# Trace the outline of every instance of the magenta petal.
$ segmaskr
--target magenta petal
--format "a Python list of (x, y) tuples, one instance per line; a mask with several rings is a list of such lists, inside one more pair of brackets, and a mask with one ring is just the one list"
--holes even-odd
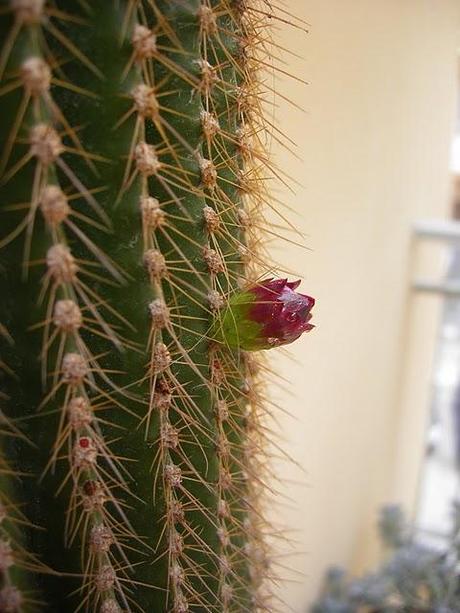
[(273, 279), (263, 283), (263, 287), (268, 291), (274, 294), (281, 292), (286, 285), (287, 283), (287, 279)]
[(312, 308), (315, 304), (315, 299), (312, 297), (308, 295), (303, 294), (299, 294), (297, 295), (301, 296), (307, 300), (309, 304), (309, 307)]
[(258, 323), (264, 324), (266, 327), (270, 327), (279, 317), (283, 309), (283, 304), (280, 302), (272, 294), (260, 297), (251, 306), (249, 313), (250, 319)]
[(283, 279), (268, 279), (262, 283), (254, 286), (248, 291), (253, 294), (257, 302), (262, 303), (273, 303), (277, 301), (278, 297), (282, 292), (286, 285), (287, 280)]
[(286, 284), (290, 289), (294, 290), (300, 285), (301, 281), (300, 279), (296, 281), (287, 282)]

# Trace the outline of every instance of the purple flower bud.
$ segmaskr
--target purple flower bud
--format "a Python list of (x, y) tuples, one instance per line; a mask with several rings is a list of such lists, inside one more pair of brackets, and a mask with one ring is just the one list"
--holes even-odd
[(313, 298), (295, 291), (301, 280), (290, 282), (286, 279), (268, 279), (258, 284), (236, 293), (232, 296), (227, 307), (222, 314), (217, 337), (228, 345), (250, 351), (262, 349), (267, 349), (290, 343), (300, 337), (302, 333), (310, 331), (314, 327), (310, 322), (312, 316), (310, 311), (316, 302)]

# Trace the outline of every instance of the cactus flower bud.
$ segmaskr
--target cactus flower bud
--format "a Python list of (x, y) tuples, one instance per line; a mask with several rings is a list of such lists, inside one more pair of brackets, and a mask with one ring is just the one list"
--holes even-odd
[(231, 347), (238, 347), (244, 350), (252, 351), (271, 348), (291, 343), (300, 337), (302, 333), (310, 331), (314, 326), (309, 322), (312, 316), (310, 312), (315, 303), (314, 298), (295, 291), (301, 280), (290, 282), (286, 279), (275, 279), (271, 278), (234, 294), (230, 299), (228, 305), (221, 313), (221, 318), (216, 324), (216, 340), (223, 342)]

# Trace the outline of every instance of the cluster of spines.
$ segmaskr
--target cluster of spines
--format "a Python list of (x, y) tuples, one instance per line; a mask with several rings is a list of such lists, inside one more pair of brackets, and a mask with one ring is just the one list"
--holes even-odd
[[(28, 525), (27, 519), (22, 515), (16, 505), (7, 497), (3, 490), (0, 494), (0, 611), (17, 611), (30, 600), (15, 582), (12, 572), (16, 568), (25, 566), (29, 569), (33, 568), (30, 555), (20, 545), (18, 541), (14, 538), (17, 531), (17, 522)], [(12, 471), (1, 453), (0, 458), (0, 479), (3, 487), (6, 479), (11, 477)], [(1, 415), (2, 426), (1, 437), (5, 436), (5, 429), (8, 431), (6, 435), (11, 435), (9, 424), (5, 427), (6, 421)], [(37, 562), (33, 570), (41, 569)]]
[[(273, 40), (266, 21), (279, 19), (302, 29), (305, 25), (279, 7), (275, 10), (271, 3), (245, 1), (232, 3), (219, 3), (229, 9), (235, 29), (237, 49), (232, 63), (238, 82), (233, 94), (237, 109), (235, 130), (226, 137), (237, 149), (238, 167), (236, 173), (237, 197), (240, 203), (236, 211), (239, 260), (244, 267), (242, 278), (243, 286), (257, 281), (264, 272), (270, 272), (271, 257), (265, 245), (274, 237), (285, 239), (284, 233), (295, 230), (282, 211), (283, 203), (276, 200), (270, 190), (269, 177), (289, 188), (290, 178), (277, 168), (268, 152), (272, 139), (289, 150), (293, 143), (276, 126), (271, 118), (271, 96), (279, 93), (267, 77), (269, 73), (290, 75), (277, 64), (277, 47)], [(230, 415), (229, 437), (232, 442), (237, 431), (236, 445), (231, 446), (234, 471), (234, 493), (239, 503), (233, 506), (236, 542), (243, 549), (246, 566), (236, 563), (238, 581), (234, 582), (233, 594), (241, 593), (241, 576), (249, 587), (249, 601), (235, 606), (264, 611), (285, 610), (285, 603), (279, 600), (276, 587), (280, 570), (287, 568), (276, 561), (276, 553), (287, 540), (283, 532), (279, 533), (266, 517), (266, 512), (275, 496), (276, 474), (271, 473), (269, 456), (274, 453), (292, 462), (277, 445), (277, 423), (272, 418), (271, 405), (278, 411), (278, 406), (272, 404), (265, 394), (267, 380), (276, 378), (266, 359), (259, 354), (240, 352), (237, 359), (229, 359), (229, 353), (224, 351), (222, 363), (231, 397), (230, 406), (241, 406)], [(268, 209), (270, 218), (278, 216), (279, 224), (266, 219)], [(272, 269), (280, 269), (280, 265), (273, 263)], [(287, 103), (292, 102), (279, 94)]]
[[(14, 472), (8, 462), (4, 452), (4, 437), (17, 437), (20, 433), (0, 407), (0, 611), (9, 610), (14, 611), (20, 608), (24, 602), (24, 595), (19, 587), (15, 583), (11, 573), (12, 569), (20, 563), (19, 549), (16, 545), (13, 535), (15, 524), (18, 519), (27, 524), (27, 520), (19, 511), (17, 507), (10, 499), (7, 494), (6, 482), (14, 476)], [(5, 362), (0, 361), (0, 375), (5, 376), (10, 376), (14, 374)], [(8, 342), (13, 342), (5, 326), (0, 325), (0, 336)], [(5, 400), (4, 394), (0, 392), (0, 403)]]
[[(156, 81), (155, 63), (163, 63), (180, 70), (157, 46), (157, 33), (150, 29), (147, 23), (138, 22), (143, 16), (140, 3), (132, 3), (134, 22), (132, 29), (133, 60), (138, 66), (139, 80), (132, 91), (136, 127), (133, 140), (135, 171), (140, 183), (139, 209), (142, 226), (143, 248), (143, 262), (152, 290), (152, 300), (149, 305), (151, 324), (148, 343), (150, 357), (147, 372), (150, 390), (150, 395), (145, 424), (146, 439), (155, 441), (155, 453), (152, 463), (154, 500), (162, 500), (164, 508), (163, 527), (157, 546), (162, 549), (161, 555), (167, 557), (166, 606), (176, 613), (188, 612), (190, 599), (200, 602), (199, 594), (188, 579), (195, 569), (186, 549), (185, 533), (187, 526), (185, 509), (196, 506), (193, 499), (185, 506), (182, 499), (188, 494), (185, 473), (191, 473), (190, 467), (184, 471), (187, 460), (182, 451), (183, 436), (194, 426), (194, 419), (181, 409), (180, 402), (184, 394), (170, 367), (174, 357), (187, 359), (187, 355), (175, 332), (176, 323), (165, 298), (164, 285), (175, 287), (173, 266), (162, 251), (158, 235), (163, 235), (170, 247), (175, 247), (173, 221), (167, 205), (172, 203), (181, 213), (183, 205), (176, 195), (177, 186), (190, 190), (194, 189), (180, 163), (178, 154), (170, 141), (171, 132), (175, 137), (175, 129), (164, 116), (168, 111), (159, 102), (161, 92)], [(163, 142), (161, 147), (146, 142), (146, 125), (152, 123)], [(169, 197), (168, 201), (161, 203), (159, 198), (151, 192), (151, 176)], [(168, 153), (174, 164), (168, 165), (159, 156)], [(185, 425), (177, 426), (178, 413)], [(124, 181), (132, 182), (127, 170)], [(170, 418), (174, 412), (176, 418), (174, 424)]]
[[(149, 370), (150, 386), (150, 401), (147, 419), (147, 436), (151, 430), (150, 424), (153, 419), (157, 427), (156, 452), (153, 464), (155, 499), (161, 498), (164, 506), (164, 526), (161, 545), (162, 555), (167, 557), (168, 606), (176, 613), (184, 613), (197, 607), (206, 610), (213, 610), (220, 595), (211, 593), (212, 572), (195, 561), (193, 552), (199, 550), (207, 557), (214, 558), (216, 554), (212, 547), (200, 533), (200, 528), (189, 519), (194, 515), (207, 516), (213, 524), (213, 510), (207, 508), (190, 486), (194, 482), (200, 487), (212, 491), (212, 485), (197, 468), (188, 450), (194, 446), (198, 455), (203, 444), (211, 444), (213, 437), (201, 408), (195, 402), (193, 396), (177, 378), (172, 365), (181, 360), (195, 375), (196, 385), (208, 388), (210, 384), (204, 368), (193, 364), (181, 340), (183, 333), (192, 327), (193, 319), (167, 306), (164, 285), (170, 297), (185, 290), (179, 286), (186, 274), (191, 272), (192, 283), (185, 281), (185, 288), (200, 307), (203, 315), (213, 306), (205, 304), (207, 283), (203, 273), (198, 271), (167, 230), (188, 243), (196, 258), (202, 257), (212, 279), (223, 270), (218, 254), (196, 238), (180, 236), (170, 212), (149, 191), (149, 182), (142, 176), (141, 199), (144, 245), (144, 261), (147, 268), (155, 297), (150, 306), (152, 320), (150, 337), (151, 359)], [(163, 124), (173, 135), (183, 150), (182, 155), (192, 159), (192, 168), (181, 161), (178, 153), (171, 147), (164, 130), (159, 130), (160, 117), (150, 117), (163, 140), (163, 145), (176, 168), (174, 181), (168, 185), (156, 174), (159, 185), (170, 196), (176, 215), (190, 215), (176, 196), (176, 190), (193, 194), (197, 200), (205, 203), (205, 190), (213, 189), (209, 182), (215, 181), (215, 174), (198, 152), (187, 141), (183, 147), (183, 136), (178, 140), (176, 130), (163, 118)], [(152, 68), (143, 67), (141, 74), (146, 78), (156, 75), (155, 63), (165, 63), (174, 70), (179, 78), (185, 78), (186, 97), (199, 96), (204, 85), (200, 59), (194, 60), (201, 74), (197, 76), (185, 74), (169, 55), (159, 56), (156, 49), (149, 58)], [(209, 228), (206, 212), (210, 207), (203, 206), (199, 225)], [(162, 251), (166, 246), (180, 259), (170, 262)], [(137, 87), (152, 88), (153, 83), (147, 82)], [(168, 31), (160, 31), (164, 38), (170, 38)], [(180, 40), (171, 39), (170, 44), (181, 44)], [(182, 275), (175, 282), (175, 270)], [(136, 31), (146, 27), (138, 24)], [(194, 161), (198, 172), (192, 170)]]
[[(152, 319), (149, 341), (151, 356), (148, 374), (151, 392), (146, 425), (147, 437), (153, 429), (150, 424), (156, 414), (157, 434), (154, 467), (156, 484), (160, 483), (165, 509), (165, 554), (168, 558), (168, 591), (172, 609), (179, 612), (198, 606), (213, 608), (209, 595), (199, 595), (199, 590), (210, 578), (187, 554), (187, 548), (205, 547), (217, 567), (218, 577), (217, 600), (226, 612), (236, 605), (246, 608), (254, 605), (248, 596), (247, 574), (253, 573), (251, 541), (256, 540), (254, 527), (249, 522), (251, 503), (246, 483), (250, 475), (245, 465), (248, 454), (242, 425), (248, 397), (243, 391), (247, 383), (247, 360), (220, 350), (211, 343), (209, 351), (209, 378), (199, 371), (197, 376), (209, 390), (215, 414), (214, 432), (200, 418), (200, 407), (194, 407), (193, 398), (176, 379), (171, 365), (187, 355), (179, 339), (186, 326), (180, 312), (175, 319), (165, 299), (164, 284), (171, 290), (176, 262), (170, 262), (160, 248), (167, 242), (181, 256), (181, 251), (172, 240), (158, 240), (171, 222), (167, 209), (151, 191), (150, 176), (155, 178), (154, 184), (171, 196), (171, 204), (180, 204), (173, 188), (194, 193), (203, 201), (202, 218), (206, 241), (200, 251), (209, 276), (207, 295), (208, 311), (217, 315), (237, 282), (249, 278), (244, 269), (250, 252), (246, 246), (244, 233), (250, 229), (250, 216), (242, 206), (241, 185), (244, 163), (250, 154), (249, 133), (235, 130), (247, 113), (237, 102), (245, 78), (239, 55), (238, 32), (241, 26), (239, 12), (235, 15), (228, 5), (214, 6), (204, 0), (198, 8), (200, 38), (199, 55), (194, 61), (199, 75), (186, 75), (191, 96), (200, 96), (202, 107), (200, 114), (202, 137), (201, 147), (191, 151), (198, 164), (198, 181), (194, 183), (192, 171), (183, 169), (181, 157), (169, 143), (167, 133), (178, 134), (162, 116), (155, 85), (155, 64), (166, 64), (182, 79), (184, 71), (170, 59), (161, 55), (156, 33), (170, 38), (168, 31), (150, 31), (146, 23), (135, 23), (133, 27), (133, 62), (138, 62), (141, 79), (132, 90), (136, 115), (132, 146), (135, 169), (125, 171), (126, 190), (131, 186), (136, 175), (140, 178), (140, 205), (143, 229), (144, 260), (150, 279), (154, 298), (149, 305)], [(187, 480), (197, 481), (207, 488), (214, 488), (197, 470), (182, 446), (194, 428), (201, 430), (214, 446), (218, 464), (215, 518), (187, 488)], [(187, 511), (209, 515), (215, 528), (218, 544), (217, 551), (204, 541), (187, 521)], [(161, 174), (165, 167), (158, 154), (159, 148), (145, 141), (146, 122), (152, 122), (163, 140), (162, 149), (176, 163), (174, 183), (170, 182), (171, 173)], [(185, 258), (179, 263), (201, 280), (191, 288), (201, 301), (204, 283), (192, 263)], [(230, 40), (233, 50), (227, 48), (222, 39)], [(192, 434), (192, 444), (200, 445), (199, 439)], [(181, 155), (190, 154), (190, 144)], [(136, 14), (134, 2), (131, 13)], [(246, 530), (249, 536), (241, 538)]]
[[(269, 558), (263, 539), (267, 527), (259, 509), (266, 490), (260, 456), (265, 436), (263, 395), (259, 393), (258, 373), (263, 370), (254, 357), (209, 344), (207, 364), (193, 364), (180, 336), (188, 333), (200, 337), (178, 305), (182, 293), (202, 309), (202, 319), (210, 325), (212, 316), (217, 318), (232, 290), (260, 276), (263, 247), (259, 234), (265, 227), (263, 207), (272, 205), (262, 179), (268, 170), (278, 174), (265, 153), (263, 94), (259, 71), (265, 64), (267, 3), (201, 0), (196, 14), (199, 43), (196, 57), (191, 60), (157, 2), (128, 0), (121, 34), (131, 39), (132, 55), (119, 80), (132, 105), (114, 128), (135, 116), (131, 142), (116, 207), (134, 186), (139, 189), (138, 210), (144, 247), (143, 260), (151, 286), (147, 371), (140, 381), (149, 381), (150, 397), (144, 420), (146, 440), (155, 443), (152, 467), (154, 496), (164, 503), (164, 528), (160, 535), (162, 556), (168, 557), (168, 606), (177, 613), (193, 609), (232, 611), (270, 608), (270, 591), (264, 582)], [(65, 237), (68, 230), (118, 283), (123, 276), (119, 268), (77, 226), (76, 219), (104, 231), (110, 225), (106, 214), (63, 156), (77, 153), (93, 171), (95, 163), (107, 160), (84, 151), (77, 134), (53, 100), (49, 89), (52, 82), (87, 97), (95, 95), (53, 75), (58, 70), (41, 51), (39, 29), (45, 23), (44, 14), (65, 19), (66, 14), (37, 0), (11, 2), (15, 18), (14, 29), (3, 50), (2, 69), (19, 31), (31, 28), (30, 44), (18, 74), (3, 91), (22, 86), (24, 93), (3, 158), (5, 183), (34, 157), (36, 168), (31, 200), (26, 216), (4, 245), (25, 229), (24, 267), (27, 272), (36, 211), (41, 210), (50, 239), (40, 300), (47, 299), (42, 358), (44, 377), (48, 376), (48, 353), (53, 355), (52, 386), (42, 406), (64, 390), (59, 430), (48, 468), (63, 458), (69, 465), (68, 477), (73, 484), (67, 524), (70, 544), (83, 531), (85, 576), (83, 606), (96, 601), (104, 613), (112, 613), (129, 606), (121, 586), (129, 564), (122, 541), (138, 542), (117, 497), (129, 490), (123, 477), (124, 468), (106, 443), (95, 410), (112, 405), (124, 410), (111, 391), (120, 393), (81, 336), (81, 329), (138, 352), (99, 311), (105, 309), (110, 320), (128, 323), (81, 278), (103, 281), (88, 263), (74, 256)], [(186, 94), (201, 100), (199, 145), (191, 144), (167, 116), (181, 115), (161, 103), (162, 96), (173, 96), (167, 79), (157, 79), (158, 65), (186, 83)], [(203, 236), (201, 243), (174, 227), (175, 222), (192, 220), (184, 202), (188, 193), (201, 201)], [(196, 376), (195, 386), (206, 388), (215, 423), (209, 424), (187, 381), (179, 381), (174, 365), (185, 365)], [(194, 447), (205, 457), (211, 447), (217, 456), (216, 478), (210, 479), (196, 468), (187, 451)], [(6, 164), (24, 118), (31, 118), (27, 153), (10, 167)], [(89, 70), (99, 76), (97, 67), (49, 20), (45, 22), (52, 35)], [(207, 516), (217, 538), (207, 543), (188, 517), (198, 513)], [(193, 559), (199, 548), (217, 570), (217, 594), (210, 595), (211, 571)], [(214, 508), (205, 508), (189, 485), (197, 482), (212, 494)], [(77, 198), (85, 201), (94, 214), (90, 217), (70, 205)], [(152, 125), (161, 144), (148, 141)], [(183, 249), (183, 243), (195, 250), (193, 262)], [(63, 177), (68, 184), (63, 190), (59, 183)], [(153, 16), (155, 27), (149, 24), (148, 14)]]
[[(107, 339), (119, 347), (128, 341), (120, 337), (101, 312), (105, 307), (114, 318), (122, 319), (111, 305), (105, 305), (86, 279), (101, 281), (102, 276), (90, 268), (94, 263), (81, 260), (73, 254), (68, 238), (69, 231), (116, 281), (123, 279), (120, 270), (84, 232), (85, 223), (109, 232), (110, 222), (91, 192), (63, 156), (67, 153), (81, 156), (92, 170), (99, 157), (84, 150), (78, 137), (50, 93), (51, 83), (69, 89), (80, 95), (95, 95), (53, 75), (53, 66), (45, 57), (40, 29), (45, 25), (61, 43), (90, 69), (97, 72), (91, 61), (47, 18), (55, 16), (66, 19), (66, 13), (45, 6), (43, 1), (17, 1), (10, 3), (16, 21), (11, 34), (18, 37), (21, 59), (18, 75), (14, 75), (5, 90), (22, 87), (23, 95), (3, 154), (2, 165), (7, 167), (1, 182), (6, 183), (31, 161), (34, 165), (32, 191), (25, 215), (14, 231), (3, 240), (4, 246), (24, 230), (25, 235), (24, 276), (28, 275), (33, 234), (38, 209), (42, 214), (48, 237), (48, 247), (44, 259), (46, 267), (38, 302), (46, 302), (44, 321), (36, 326), (44, 328), (41, 357), (44, 386), (51, 378), (51, 386), (39, 408), (58, 398), (61, 413), (55, 444), (44, 472), (53, 471), (57, 460), (68, 463), (67, 475), (57, 491), (72, 483), (66, 522), (65, 545), (70, 546), (77, 536), (83, 538), (82, 555), (83, 580), (81, 606), (90, 609), (96, 604), (103, 613), (116, 613), (121, 610), (116, 597), (128, 608), (121, 577), (130, 565), (122, 543), (128, 539), (136, 539), (118, 499), (120, 491), (127, 492), (123, 466), (111, 451), (104, 437), (97, 414), (98, 409), (114, 406), (124, 409), (113, 393), (116, 388), (82, 336), (81, 331)], [(26, 154), (8, 168), (8, 160), (13, 146), (25, 124), (28, 132)], [(77, 204), (83, 199), (93, 212), (92, 217)], [(10, 50), (8, 43), (3, 50), (2, 63), (6, 64)], [(54, 366), (48, 365), (51, 353)]]
[[(239, 119), (235, 97), (241, 76), (237, 56), (240, 27), (228, 7), (222, 4), (203, 2), (200, 10), (201, 58), (201, 93), (203, 108), (201, 115), (203, 135), (203, 157), (199, 162), (207, 203), (203, 210), (208, 241), (205, 255), (211, 278), (210, 304), (219, 320), (219, 310), (225, 307), (225, 299), (246, 276), (244, 257), (245, 243), (240, 222), (242, 207), (240, 188), (242, 161), (234, 141)], [(239, 608), (246, 611), (250, 608), (249, 587), (247, 579), (247, 563), (241, 537), (243, 530), (241, 513), (245, 513), (245, 497), (244, 468), (241, 464), (240, 450), (241, 442), (240, 416), (246, 401), (240, 390), (244, 376), (244, 365), (238, 352), (232, 353), (211, 344), (209, 354), (211, 383), (216, 425), (216, 450), (218, 461), (217, 502), (217, 535), (219, 544), (218, 563), (218, 593), (221, 610), (226, 613)]]
[[(23, 580), (25, 573), (43, 572), (47, 570), (37, 557), (30, 553), (24, 541), (22, 532), (25, 526), (28, 530), (35, 528), (15, 501), (11, 486), (11, 482), (18, 478), (18, 472), (9, 463), (5, 448), (8, 440), (21, 438), (26, 444), (30, 444), (15, 422), (9, 418), (3, 409), (8, 397), (0, 390), (0, 611), (14, 613), (25, 608), (33, 609), (41, 603), (36, 599)], [(0, 360), (0, 378), (15, 377), (15, 373), (4, 360)], [(4, 325), (0, 324), (0, 338), (12, 346), (14, 342), (7, 329)], [(23, 473), (22, 477), (32, 477)]]
[[(8, 524), (14, 520), (14, 506), (6, 498), (4, 494), (0, 497), (0, 575), (1, 579), (0, 596), (0, 611), (16, 611), (26, 603), (23, 592), (18, 587), (15, 583), (11, 575), (12, 569), (20, 564), (19, 551), (11, 537), (11, 529)], [(0, 470), (3, 474), (7, 469), (3, 462)]]

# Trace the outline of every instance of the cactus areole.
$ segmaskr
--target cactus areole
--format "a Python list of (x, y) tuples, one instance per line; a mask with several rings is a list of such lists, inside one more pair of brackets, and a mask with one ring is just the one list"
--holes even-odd
[(280, 177), (267, 154), (265, 108), (267, 57), (277, 70), (268, 28), (278, 15), (267, 0), (10, 0), (0, 11), (0, 143), (0, 613), (37, 611), (162, 612), (242, 612), (278, 610), (271, 564), (272, 527), (265, 519), (268, 472), (266, 455), (269, 416), (262, 385), (267, 366), (256, 350), (291, 342), (309, 329), (313, 299), (295, 291), (298, 283), (280, 279), (258, 282), (274, 265), (264, 260), (265, 205), (270, 202), (265, 179), (270, 172)]

